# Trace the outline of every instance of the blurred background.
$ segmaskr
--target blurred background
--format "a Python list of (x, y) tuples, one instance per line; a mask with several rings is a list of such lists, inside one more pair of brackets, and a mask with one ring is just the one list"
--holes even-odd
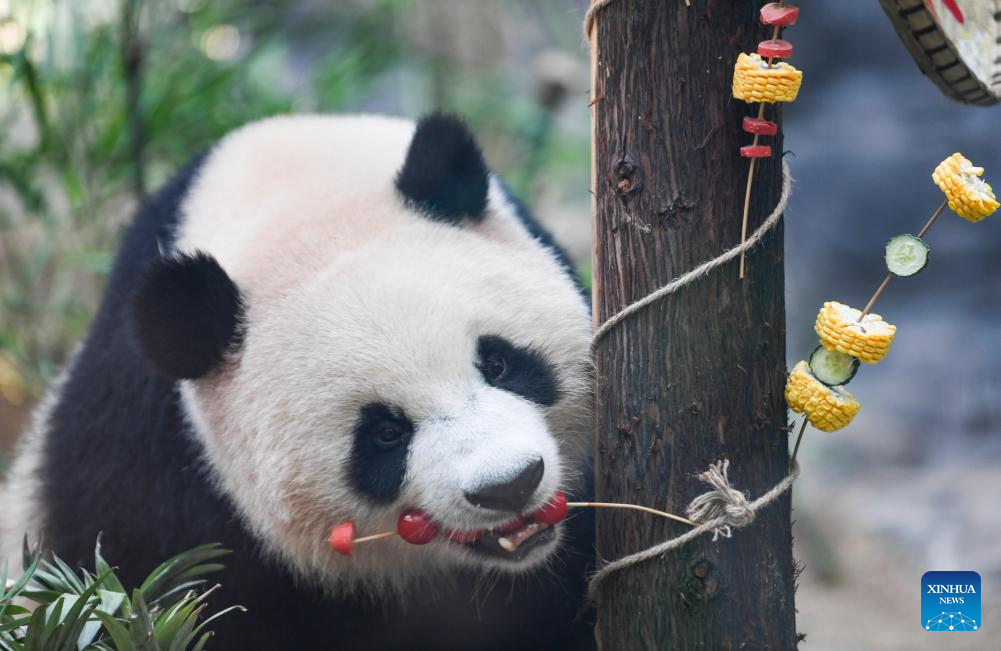
[[(119, 233), (142, 193), (156, 188), (185, 160), (240, 123), (279, 112), (373, 111), (414, 116), (438, 107), (464, 114), (480, 138), (489, 161), (566, 245), (586, 278), (590, 275), (588, 65), (579, 30), (587, 0), (288, 0), (0, 0), (0, 472), (34, 404), (90, 323)], [(948, 212), (929, 236), (932, 263), (919, 277), (895, 281), (876, 309), (899, 327), (893, 355), (850, 386), (864, 406), (854, 424), (836, 435), (810, 431), (802, 455), (804, 474), (795, 491), (796, 555), (805, 566), (797, 598), (800, 628), (810, 649), (941, 649), (919, 626), (919, 578), (926, 570), (976, 570), (984, 577), (985, 624), (1001, 624), (1001, 511), (993, 501), (1001, 492), (1001, 225), (997, 217), (974, 226)], [(811, 322), (825, 299), (861, 306), (884, 275), (881, 248), (890, 235), (916, 231), (942, 199), (929, 177), (938, 161), (961, 150), (1001, 189), (1001, 108), (972, 108), (947, 100), (918, 70), (875, 1), (806, 3), (800, 21), (786, 36), (797, 46), (793, 62), (807, 75), (798, 101), (783, 112), (788, 154), (797, 183), (786, 221), (789, 363), (805, 357), (816, 344)], [(950, 636), (950, 649), (994, 649), (982, 634)]]

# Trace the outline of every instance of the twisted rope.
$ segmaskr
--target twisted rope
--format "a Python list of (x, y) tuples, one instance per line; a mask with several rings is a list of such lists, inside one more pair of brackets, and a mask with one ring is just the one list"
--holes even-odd
[(780, 221), (786, 208), (791, 193), (792, 179), (788, 164), (783, 160), (783, 174), (781, 195), (777, 204), (771, 213), (759, 227), (749, 236), (745, 242), (730, 249), (718, 257), (701, 264), (695, 268), (669, 282), (659, 289), (627, 306), (609, 318), (593, 333), (592, 347), (620, 323), (628, 317), (697, 280), (717, 268), (736, 258), (759, 243), (764, 236)]
[[(712, 532), (714, 542), (721, 537), (731, 538), (733, 529), (747, 526), (753, 522), (758, 511), (769, 505), (789, 490), (799, 475), (799, 467), (794, 458), (789, 474), (781, 481), (755, 500), (749, 501), (746, 495), (732, 486), (728, 478), (729, 460), (718, 461), (698, 476), (712, 489), (694, 498), (685, 510), (691, 520), (697, 523), (696, 527), (681, 535), (606, 564), (590, 577), (588, 589), (588, 600), (594, 603), (600, 585), (612, 574), (671, 552), (706, 533)], [(625, 319), (697, 280), (756, 246), (761, 240), (782, 218), (791, 193), (792, 179), (788, 164), (782, 160), (782, 189), (778, 203), (761, 225), (742, 243), (728, 250), (719, 256), (700, 265), (644, 297), (628, 305), (601, 324), (593, 334), (592, 347)], [(585, 14), (583, 26), (584, 39), (589, 41), (598, 12), (618, 0), (594, 0)]]
[(594, 602), (600, 585), (611, 575), (624, 569), (661, 556), (677, 549), (704, 534), (712, 532), (714, 542), (721, 535), (726, 538), (731, 537), (733, 528), (739, 528), (752, 524), (758, 511), (769, 505), (790, 489), (799, 474), (799, 466), (795, 462), (788, 476), (754, 501), (748, 501), (744, 494), (731, 486), (727, 475), (729, 464), (728, 459), (711, 465), (707, 471), (699, 475), (699, 479), (711, 486), (712, 490), (696, 497), (688, 506), (687, 513), (692, 520), (698, 522), (698, 526), (681, 535), (606, 564), (591, 576), (588, 588), (588, 600)]
[(707, 522), (721, 519), (727, 522), (713, 530), (713, 542), (721, 535), (726, 538), (732, 537), (731, 527), (740, 528), (753, 522), (755, 513), (750, 508), (746, 495), (730, 486), (728, 477), (729, 459), (710, 465), (709, 469), (700, 475), (699, 479), (713, 487), (713, 491), (697, 496), (685, 510), (694, 522)]
[[(754, 521), (757, 511), (772, 503), (789, 489), (799, 474), (799, 467), (794, 460), (792, 470), (785, 478), (756, 500), (750, 502), (744, 494), (730, 485), (728, 475), (729, 459), (711, 465), (707, 471), (699, 475), (700, 480), (710, 485), (713, 489), (692, 500), (686, 510), (689, 516), (698, 526), (682, 535), (606, 564), (591, 576), (588, 589), (588, 599), (594, 602), (599, 587), (609, 576), (628, 567), (656, 558), (675, 550), (706, 533), (712, 532), (714, 542), (720, 537), (731, 538), (733, 529), (746, 526)], [(594, 332), (592, 346), (628, 317), (686, 286), (737, 257), (757, 244), (781, 220), (791, 194), (792, 179), (788, 164), (783, 160), (782, 191), (778, 202), (770, 214), (746, 241), (671, 281), (659, 289), (627, 306), (608, 319)], [(590, 12), (615, 0), (601, 0), (590, 7)]]

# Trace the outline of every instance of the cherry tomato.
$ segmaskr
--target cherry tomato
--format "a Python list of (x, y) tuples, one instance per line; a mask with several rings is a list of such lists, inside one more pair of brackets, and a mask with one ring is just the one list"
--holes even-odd
[(401, 514), (398, 520), (397, 531), (402, 539), (412, 544), (419, 545), (427, 544), (434, 539), (438, 532), (437, 527), (428, 515), (417, 509), (409, 509)]
[(565, 518), (568, 510), (566, 496), (562, 491), (556, 491), (556, 493), (538, 510), (531, 514), (532, 518), (539, 522), (551, 525), (557, 524)]
[(355, 528), (353, 522), (349, 521), (340, 524), (332, 529), (328, 542), (332, 549), (338, 553), (347, 556), (351, 555), (352, 551)]

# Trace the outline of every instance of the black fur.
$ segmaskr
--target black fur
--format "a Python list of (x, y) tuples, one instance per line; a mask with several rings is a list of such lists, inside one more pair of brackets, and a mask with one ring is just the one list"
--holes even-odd
[(435, 113), (420, 120), (408, 150), (404, 164), (396, 179), (397, 189), (408, 202), (431, 218), (456, 224), (464, 219), (481, 220), (486, 207), (489, 182), (489, 173), (478, 145), (464, 123), (457, 117)]
[(152, 263), (140, 281), (132, 302), (133, 329), (140, 349), (161, 372), (174, 379), (194, 379), (202, 376), (220, 363), (228, 349), (239, 346), (243, 308), (239, 290), (212, 256), (201, 253), (192, 256), (180, 255), (163, 258)]
[[(381, 404), (369, 404), (362, 408), (359, 420), (356, 425), (349, 466), (349, 476), (357, 489), (379, 504), (396, 500), (400, 492), (406, 471), (409, 445), (414, 429), (409, 419), (397, 410)], [(399, 435), (389, 440), (384, 434), (388, 430)]]
[[(225, 559), (226, 569), (209, 579), (224, 584), (210, 599), (213, 610), (235, 603), (249, 608), (248, 614), (231, 614), (210, 625), (217, 633), (209, 647), (216, 650), (409, 649), (463, 650), (546, 649), (551, 651), (594, 648), (591, 612), (578, 619), (587, 575), (593, 563), (593, 519), (590, 513), (575, 514), (566, 522), (567, 540), (549, 570), (518, 577), (501, 575), (484, 584), (479, 576), (457, 571), (442, 578), (437, 590), (417, 593), (403, 605), (360, 597), (333, 599), (290, 578), (286, 570), (266, 561), (228, 499), (218, 492), (179, 406), (177, 383), (161, 374), (146, 358), (129, 334), (130, 302), (137, 281), (161, 258), (160, 247), (169, 249), (177, 224), (179, 205), (199, 168), (197, 160), (143, 207), (125, 237), (108, 282), (104, 302), (66, 380), (50, 420), (40, 472), (46, 515), (44, 530), (45, 544), (66, 561), (93, 569), (94, 544), (101, 531), (104, 556), (119, 568), (126, 585), (134, 585), (168, 556), (207, 542), (219, 542), (234, 552)], [(264, 194), (277, 189), (263, 187), (255, 189)]]
[[(479, 360), (478, 364), (486, 379), (491, 385), (518, 395), (543, 406), (551, 406), (559, 400), (559, 392), (555, 377), (555, 371), (540, 353), (532, 349), (517, 347), (502, 337), (491, 335), (478, 338), (477, 352)], [(492, 377), (485, 371), (485, 364), (489, 359), (502, 360), (504, 373), (498, 377)]]

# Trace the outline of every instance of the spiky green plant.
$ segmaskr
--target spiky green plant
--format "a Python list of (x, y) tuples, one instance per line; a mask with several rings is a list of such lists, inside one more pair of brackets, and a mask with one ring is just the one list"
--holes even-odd
[(232, 606), (205, 617), (206, 599), (218, 586), (206, 589), (204, 576), (223, 567), (217, 560), (229, 552), (214, 544), (201, 546), (182, 553), (161, 564), (136, 588), (128, 591), (104, 557), (98, 540), (95, 550), (95, 573), (83, 569), (78, 573), (57, 557), (47, 560), (25, 543), (22, 576), (8, 587), (6, 563), (0, 569), (0, 651), (202, 651), (213, 634), (206, 628), (213, 620), (242, 607)]

